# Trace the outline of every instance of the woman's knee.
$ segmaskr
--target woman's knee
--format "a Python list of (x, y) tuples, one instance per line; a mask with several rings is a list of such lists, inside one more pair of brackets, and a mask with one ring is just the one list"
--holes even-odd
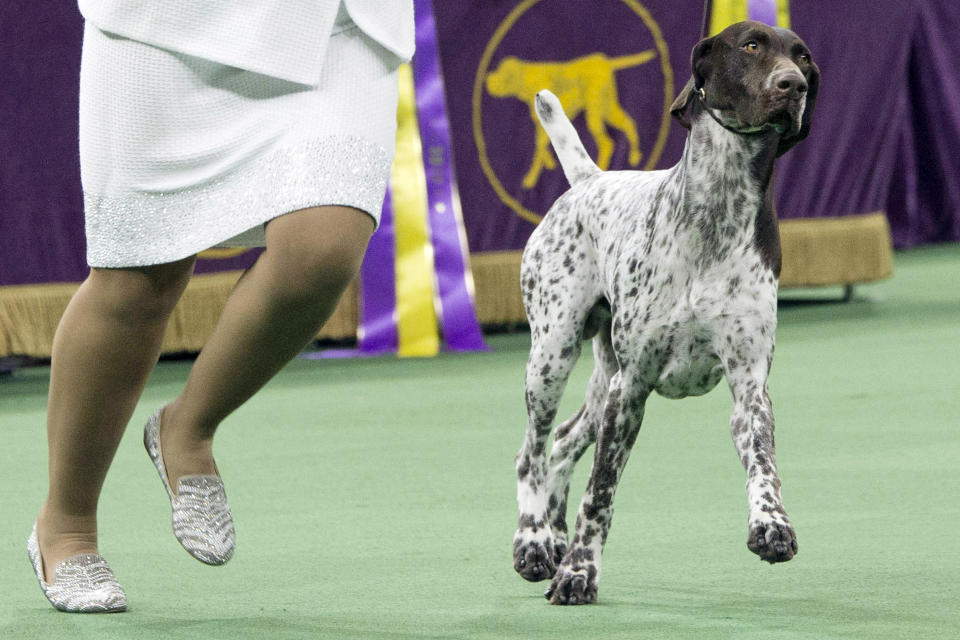
[(358, 274), (363, 256), (363, 249), (344, 246), (330, 246), (325, 243), (321, 246), (315, 247), (301, 245), (298, 250), (288, 251), (274, 266), (274, 274), (279, 288), (289, 297), (306, 298), (339, 295)]
[(155, 319), (165, 319), (172, 311), (187, 285), (195, 262), (195, 256), (171, 263), (151, 266), (110, 269), (92, 268), (86, 284), (91, 289), (105, 309), (132, 318)]
[(322, 207), (286, 215), (272, 222), (268, 228), (266, 257), (277, 280), (289, 296), (324, 296), (341, 293), (358, 274), (368, 242), (374, 228), (372, 219), (365, 213), (345, 207)]

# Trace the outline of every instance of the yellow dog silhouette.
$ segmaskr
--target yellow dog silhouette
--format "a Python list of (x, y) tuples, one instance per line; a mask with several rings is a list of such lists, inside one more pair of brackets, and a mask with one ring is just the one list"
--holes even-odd
[(530, 62), (510, 56), (503, 59), (496, 70), (486, 77), (486, 89), (494, 97), (515, 97), (526, 103), (536, 128), (536, 149), (531, 166), (523, 180), (523, 188), (530, 189), (535, 185), (543, 168), (552, 169), (556, 166), (549, 139), (537, 120), (534, 101), (537, 93), (543, 89), (548, 89), (558, 96), (567, 115), (571, 120), (583, 111), (588, 129), (598, 147), (597, 165), (602, 169), (607, 170), (615, 145), (605, 129), (609, 125), (625, 134), (630, 145), (629, 161), (632, 166), (639, 165), (641, 157), (635, 122), (620, 105), (614, 75), (616, 71), (646, 63), (656, 57), (655, 50), (647, 50), (636, 54), (611, 58), (599, 52), (564, 62)]

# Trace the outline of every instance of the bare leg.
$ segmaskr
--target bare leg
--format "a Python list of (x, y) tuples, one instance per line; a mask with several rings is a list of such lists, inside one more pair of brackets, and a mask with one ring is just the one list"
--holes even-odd
[(212, 452), (213, 434), (222, 420), (252, 396), (310, 341), (333, 311), (343, 291), (358, 272), (369, 239), (374, 229), (373, 220), (364, 213), (348, 207), (325, 206), (298, 211), (277, 218), (267, 224), (266, 235), (267, 250), (238, 283), (227, 303), (214, 332), (197, 359), (182, 394), (167, 406), (162, 418), (161, 445), (170, 485), (175, 490), (178, 478), (184, 475), (216, 473)]
[(104, 478), (149, 374), (157, 360), (167, 320), (188, 281), (194, 264), (194, 257), (170, 264), (128, 269), (93, 269), (68, 305), (54, 338), (48, 412), (49, 492), (38, 518), (38, 535), (47, 581), (52, 581), (55, 564), (72, 555), (97, 551), (96, 509)]

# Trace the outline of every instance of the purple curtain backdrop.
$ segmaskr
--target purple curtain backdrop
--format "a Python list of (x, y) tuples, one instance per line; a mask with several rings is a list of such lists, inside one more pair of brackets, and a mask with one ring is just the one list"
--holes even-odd
[[(80, 282), (87, 274), (78, 150), (78, 89), (83, 20), (74, 2), (55, 0), (1, 0), (0, 5), (0, 100), (0, 286), (56, 282)], [(231, 259), (198, 260), (197, 273), (249, 267), (260, 252), (258, 248)]]
[(8, 0), (0, 5), (0, 75), (4, 80), (0, 95), (0, 285), (81, 280), (86, 272), (77, 143), (78, 78), (82, 29), (82, 20), (74, 4), (53, 1)]
[[(779, 211), (782, 218), (830, 216), (887, 210), (897, 247), (960, 239), (960, 49), (950, 43), (960, 31), (960, 2), (883, 0), (791, 0), (792, 27), (808, 42), (824, 74), (811, 136), (781, 159), (777, 170)], [(434, 3), (462, 206), (472, 252), (521, 248), (534, 225), (505, 203), (482, 168), (473, 129), (474, 87), (486, 51), (488, 72), (495, 72), (509, 55), (525, 61), (565, 61), (599, 51), (613, 57), (657, 50), (655, 59), (615, 71), (619, 104), (635, 119), (643, 165), (652, 157), (662, 115), (666, 83), (655, 39), (635, 8), (645, 9), (662, 34), (676, 93), (689, 77), (689, 52), (700, 33), (702, 3), (667, 0), (484, 0)], [(6, 0), (0, 3), (0, 116), (0, 285), (80, 281), (87, 274), (77, 151), (77, 98), (82, 19), (73, 3), (54, 0)], [(521, 185), (536, 146), (528, 108), (520, 99), (492, 96), (480, 78), (480, 128), (490, 171), (507, 195), (532, 214), (542, 213), (567, 186), (559, 170), (544, 170), (530, 190)], [(678, 161), (685, 132), (672, 123), (656, 167), (666, 167)], [(625, 135), (607, 126), (616, 144), (610, 168), (630, 168)], [(202, 261), (199, 271), (247, 267), (253, 253), (235, 259)], [(581, 116), (575, 122), (592, 154), (597, 150)]]
[(960, 76), (960, 49), (955, 45), (960, 28), (960, 2), (933, 0), (905, 2), (790, 0), (793, 29), (807, 41), (821, 69), (823, 78), (811, 135), (782, 158), (777, 170), (780, 217), (822, 216), (886, 210), (897, 248), (927, 243), (960, 240)]
[[(809, 45), (823, 75), (811, 136), (777, 162), (778, 209), (781, 218), (836, 216), (887, 210), (897, 248), (960, 239), (960, 49), (954, 44), (960, 29), (960, 2), (883, 0), (790, 0), (792, 27)], [(482, 170), (473, 127), (473, 84), (485, 50), (513, 10), (524, 3), (527, 7), (494, 49), (488, 68), (495, 71), (507, 55), (530, 61), (564, 61), (598, 51), (614, 56), (650, 48), (650, 35), (625, 0), (597, 0), (590, 2), (497, 0), (486, 2), (440, 2), (436, 8), (464, 217), (472, 252), (521, 248), (534, 227), (503, 202)], [(494, 172), (512, 196), (519, 194), (529, 211), (542, 214), (567, 185), (559, 170), (545, 171), (534, 189), (526, 190), (519, 183), (532, 158), (535, 143), (528, 109), (521, 100), (494, 97), (484, 90), (481, 100), (483, 137)], [(676, 94), (690, 76), (689, 53), (700, 35), (702, 3), (643, 0), (668, 44)], [(616, 73), (620, 104), (634, 117), (646, 158), (661, 112), (662, 79), (653, 62)], [(674, 124), (656, 168), (672, 166), (681, 156), (686, 131)], [(629, 168), (625, 135), (607, 127), (617, 145), (610, 168)], [(596, 152), (582, 115), (574, 120), (590, 153)]]

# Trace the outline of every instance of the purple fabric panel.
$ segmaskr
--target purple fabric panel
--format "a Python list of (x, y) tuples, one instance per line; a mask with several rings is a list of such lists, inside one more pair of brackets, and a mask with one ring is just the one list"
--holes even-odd
[(388, 189), (383, 205), (380, 225), (371, 238), (361, 269), (361, 279), (360, 298), (361, 302), (358, 350), (362, 353), (368, 355), (390, 352), (395, 352), (398, 348), (398, 338), (396, 308), (395, 263), (395, 230), (392, 217), (392, 203), (391, 194)]
[[(918, 174), (917, 158), (914, 152), (916, 145), (916, 137), (913, 128), (909, 126), (902, 126), (897, 147), (896, 158), (891, 178), (891, 182), (886, 205), (887, 216), (890, 221), (895, 246), (907, 246), (914, 243), (909, 240), (915, 235), (911, 229), (912, 224), (920, 209), (918, 186)], [(909, 114), (910, 110), (908, 92), (899, 92), (901, 97), (900, 106), (905, 114)]]
[[(887, 210), (897, 247), (955, 239), (960, 235), (960, 182), (952, 177), (960, 174), (960, 74), (960, 49), (950, 44), (960, 30), (960, 2), (848, 0), (835, 3), (806, 0), (791, 0), (791, 26), (808, 42), (823, 74), (811, 135), (777, 162), (777, 207), (782, 218), (835, 216)], [(502, 202), (480, 167), (471, 122), (473, 85), (483, 51), (516, 3), (437, 3), (436, 10), (465, 222), (473, 252), (521, 248), (533, 227)], [(491, 57), (490, 71), (509, 54), (525, 60), (564, 61), (597, 50), (616, 56), (650, 46), (624, 9), (625, 2), (605, 0), (585, 4), (540, 0), (512, 26)], [(504, 186), (532, 210), (543, 211), (568, 186), (558, 171), (545, 171), (535, 189), (525, 193), (518, 183), (529, 165), (534, 145), (531, 118), (521, 100), (493, 99), (485, 92), (482, 98), (484, 135), (492, 165), (514, 182)], [(676, 93), (689, 76), (689, 53), (699, 31), (701, 4), (644, 1), (661, 27), (669, 46)], [(643, 148), (649, 149), (649, 134), (661, 106), (650, 96), (657, 91), (656, 78), (649, 66), (616, 72), (619, 101), (636, 120)], [(657, 167), (668, 167), (678, 160), (686, 132), (675, 125)], [(617, 144), (611, 168), (628, 168), (625, 139), (616, 129), (606, 128)], [(596, 149), (581, 117), (573, 120), (591, 154)]]
[(252, 266), (263, 250), (262, 248), (252, 248), (245, 251), (240, 255), (228, 258), (220, 258), (214, 259), (201, 257), (197, 261), (194, 272), (196, 274), (201, 274), (225, 271), (228, 270), (243, 270)]
[(748, 0), (747, 7), (747, 13), (748, 19), (764, 23), (770, 25), (777, 25), (777, 4), (776, 0)]
[(911, 41), (908, 90), (909, 118), (904, 127), (907, 146), (903, 151), (905, 165), (895, 186), (907, 195), (905, 207), (888, 207), (889, 216), (897, 232), (897, 245), (908, 246), (934, 241), (960, 240), (960, 71), (960, 54), (956, 45), (957, 35), (960, 31), (960, 2), (928, 3), (920, 9)]
[(87, 273), (83, 225), (77, 135), (78, 85), (83, 20), (72, 2), (0, 2), (0, 77), (4, 83), (0, 95), (0, 285), (80, 281)]
[[(831, 216), (887, 209), (897, 246), (960, 239), (960, 74), (960, 49), (952, 44), (960, 30), (960, 1), (846, 0), (842, 2), (791, 0), (792, 27), (808, 42), (824, 74), (811, 136), (778, 161), (778, 209), (783, 218)], [(87, 273), (77, 152), (77, 97), (82, 21), (73, 2), (0, 2), (0, 76), (6, 82), (0, 96), (0, 285), (81, 280)], [(534, 227), (501, 202), (480, 168), (472, 123), (473, 86), (481, 56), (505, 17), (521, 3), (514, 0), (468, 1), (434, 3), (466, 231), (473, 252), (521, 248)], [(562, 61), (599, 51), (618, 56), (650, 48), (650, 36), (622, 0), (571, 3), (564, 0), (540, 0), (506, 32), (489, 63), (492, 71), (508, 56), (544, 61)], [(535, 145), (530, 114), (520, 100), (482, 95), (484, 137), (492, 165), (507, 178), (505, 186), (533, 210), (542, 211), (568, 187), (559, 170), (545, 170), (535, 188), (525, 191), (519, 183), (530, 164)], [(689, 53), (699, 34), (702, 3), (643, 0), (668, 42), (675, 94), (689, 76)], [(615, 72), (618, 99), (636, 121), (642, 149), (647, 153), (662, 106), (662, 90), (653, 63)], [(678, 161), (686, 132), (674, 124), (657, 166), (666, 167)], [(616, 145), (611, 167), (628, 168), (624, 135), (608, 127)], [(202, 263), (197, 270), (243, 267), (252, 253), (232, 261)], [(574, 120), (592, 154), (596, 149), (581, 116)]]
[(960, 239), (960, 193), (956, 177), (960, 171), (960, 76), (960, 50), (950, 43), (960, 26), (960, 3), (942, 3), (931, 0), (916, 3), (876, 2), (862, 0), (837, 3), (792, 0), (792, 26), (810, 46), (823, 74), (811, 135), (778, 162), (778, 207), (781, 218), (814, 217), (887, 210), (896, 247)]
[(881, 11), (877, 2), (855, 1), (839, 3), (824, 3), (811, 0), (792, 0), (791, 5), (792, 27), (808, 44), (821, 71), (821, 80), (810, 136), (777, 161), (777, 210), (781, 218), (820, 217), (873, 212), (886, 207), (890, 186), (894, 178), (905, 119), (907, 68), (910, 45), (909, 30), (917, 13), (912, 3), (885, 3)]

